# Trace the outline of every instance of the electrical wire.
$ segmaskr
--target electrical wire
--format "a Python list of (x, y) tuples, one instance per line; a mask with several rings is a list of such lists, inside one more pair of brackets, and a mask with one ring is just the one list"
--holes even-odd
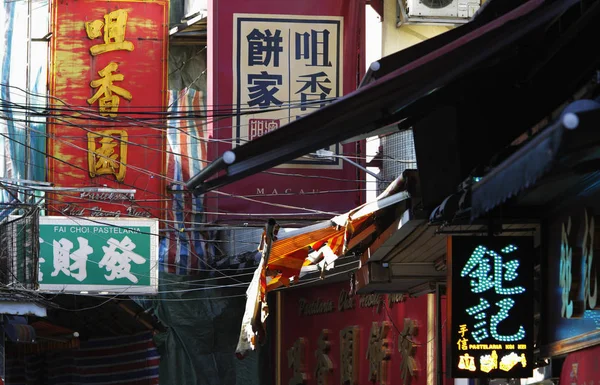
[[(240, 294), (238, 295), (213, 297), (189, 298), (156, 298), (155, 300), (162, 302), (185, 302), (199, 300), (225, 299), (232, 298), (247, 297), (247, 294)], [(323, 278), (316, 278), (309, 280), (300, 282), (289, 287), (290, 289), (319, 282), (323, 282), (341, 274), (346, 274), (354, 270), (354, 267), (346, 270), (329, 274), (328, 274)], [(90, 310), (98, 308), (98, 305), (93, 307), (84, 309), (70, 309), (73, 311), (79, 311)], [(338, 266), (338, 268), (348, 266), (352, 264), (355, 264), (359, 261), (354, 261), (352, 262)], [(272, 291), (274, 292), (289, 289), (287, 288), (279, 288)], [(111, 300), (123, 294), (117, 294), (108, 299)], [(106, 296), (86, 295), (87, 296), (93, 296), (103, 298)], [(172, 293), (170, 292), (158, 292), (161, 293)], [(208, 288), (215, 290), (218, 288)], [(181, 291), (172, 291), (174, 293)], [(108, 303), (108, 300), (102, 303)], [(182, 292), (188, 292), (187, 290)]]
[[(48, 105), (42, 104), (19, 105), (22, 110), (29, 110), (37, 108), (42, 109), (43, 112), (36, 111), (36, 116), (45, 117), (54, 117), (48, 112), (66, 112), (78, 114), (87, 114), (86, 117), (91, 119), (105, 122), (109, 121), (119, 122), (122, 117), (125, 121), (141, 123), (145, 120), (161, 122), (165, 119), (197, 118), (231, 118), (243, 115), (254, 115), (281, 111), (286, 108), (293, 109), (311, 108), (336, 101), (337, 97), (320, 100), (303, 102), (301, 99), (285, 101), (278, 107), (266, 108), (243, 107), (236, 104), (228, 104), (212, 105), (220, 108), (210, 110), (211, 105), (201, 108), (190, 108), (179, 110), (165, 111), (165, 106), (138, 106), (130, 108), (128, 112), (120, 111), (115, 112), (117, 118), (110, 118), (100, 115), (98, 111), (93, 109), (88, 105), (79, 106), (70, 104), (54, 96), (27, 91), (17, 86), (0, 83), (0, 87), (16, 89), (26, 95), (33, 96), (43, 99), (51, 100), (59, 104)], [(127, 116), (127, 114), (143, 115), (150, 116), (150, 118), (135, 117)], [(79, 115), (69, 116), (76, 119)], [(1, 99), (5, 103), (10, 101)]]
[[(217, 190), (213, 190), (216, 194), (220, 194), (232, 198), (236, 198), (245, 200), (249, 200), (253, 202), (282, 208), (292, 208), (298, 210), (303, 210), (307, 212), (305, 215), (309, 213), (318, 214), (337, 215), (338, 213), (325, 212), (323, 211), (310, 209), (303, 207), (294, 206), (262, 201), (257, 199), (247, 198), (244, 196), (228, 193), (221, 192)], [(36, 149), (24, 143), (19, 142), (5, 134), (0, 133), (0, 135), (19, 144), (24, 146), (29, 149), (38, 152), (40, 152), (50, 158), (66, 164), (86, 173), (89, 171), (64, 160)], [(170, 179), (171, 183), (176, 181), (156, 173), (149, 173), (142, 169), (138, 169), (140, 173), (149, 175), (151, 177), (157, 176), (158, 177), (162, 177), (166, 179)], [(148, 192), (161, 197), (166, 197), (165, 195), (154, 192)], [(136, 188), (137, 186), (129, 184), (121, 183), (132, 188)], [(88, 149), (83, 149), (80, 147), (78, 148), (88, 152)], [(282, 214), (285, 215), (295, 215), (293, 214)], [(131, 165), (127, 166), (131, 168)], [(245, 215), (249, 215), (246, 212)], [(74, 145), (72, 146), (79, 147)]]
[[(190, 112), (195, 113), (200, 113), (204, 112), (204, 116), (194, 116), (191, 118), (207, 118), (209, 117), (216, 118), (213, 122), (228, 118), (232, 118), (234, 116), (242, 114), (256, 114), (277, 111), (281, 109), (263, 110), (259, 110), (247, 108), (237, 108), (237, 115), (230, 112), (224, 112), (219, 109), (218, 110), (189, 110), (185, 111), (186, 117), (169, 115), (158, 118), (152, 117), (146, 119), (142, 118), (140, 119), (126, 116), (122, 114), (119, 114), (118, 118), (122, 118), (128, 123), (133, 124), (143, 122), (146, 124), (160, 124), (165, 119), (189, 119)], [(87, 109), (82, 112), (79, 112), (70, 105), (70, 109), (55, 109), (52, 107), (44, 106), (45, 112), (41, 114), (32, 116), (35, 117), (42, 117), (55, 119), (66, 125), (72, 125), (73, 127), (77, 127), (87, 132), (93, 132), (90, 128), (89, 122), (84, 126), (76, 125), (72, 122), (60, 116), (55, 115), (52, 111), (60, 113), (66, 111), (70, 113), (74, 112), (83, 114), (87, 120), (96, 121), (104, 123), (108, 121), (115, 122), (100, 116), (94, 116), (93, 111)], [(233, 194), (218, 192), (216, 192), (229, 197), (238, 198), (264, 204), (265, 202), (249, 198), (248, 196), (237, 196)], [(155, 107), (147, 106), (148, 110), (144, 110), (143, 114), (148, 116), (162, 114), (162, 111), (151, 111), (150, 108), (162, 108), (160, 107)], [(95, 309), (120, 295), (118, 294), (99, 305), (98, 305), (85, 309), (78, 309), (81, 311)], [(338, 213), (333, 213), (316, 210), (312, 210), (313, 213), (318, 214), (336, 215)], [(231, 143), (231, 140), (213, 139), (211, 140), (223, 143)], [(300, 105), (293, 107), (292, 100), (286, 103), (290, 108), (300, 108)], [(207, 73), (204, 70), (197, 78), (192, 81), (192, 85), (203, 75)], [(161, 152), (163, 150), (149, 147), (144, 147), (148, 150)], [(0, 107), (4, 106), (5, 102), (11, 103), (12, 102), (0, 99)], [(298, 207), (285, 205), (279, 206), (280, 207), (298, 209)], [(129, 145), (130, 144), (138, 146), (144, 146), (137, 143), (128, 140)], [(232, 128), (233, 126), (228, 127), (224, 126), (220, 126), (215, 128), (220, 129)], [(167, 176), (159, 175), (155, 173), (155, 177), (161, 177), (167, 180)], [(284, 176), (284, 173), (272, 173), (272, 175)], [(183, 155), (173, 152), (169, 152), (174, 155), (181, 156)], [(329, 276), (334, 276), (345, 272), (330, 274)], [(165, 291), (161, 293), (179, 292), (177, 291)], [(232, 287), (233, 285), (227, 286), (220, 286), (221, 288)], [(138, 169), (138, 172), (142, 173), (146, 170)], [(207, 287), (202, 289), (205, 290), (211, 289), (213, 287)], [(205, 162), (207, 160), (193, 159), (199, 161)], [(217, 278), (210, 278), (211, 280), (224, 278), (219, 277)], [(53, 137), (50, 139), (58, 140), (63, 140)], [(343, 190), (340, 192), (347, 192), (352, 190)], [(173, 180), (173, 183), (182, 183), (177, 181)], [(13, 108), (20, 108), (18, 106), (13, 105)], [(210, 115), (207, 113), (210, 111), (214, 112)], [(14, 122), (19, 122), (19, 120), (15, 118)], [(318, 281), (321, 279), (316, 279), (310, 282)], [(217, 107), (226, 107), (224, 104)], [(131, 135), (130, 138), (135, 138), (135, 135)], [(6, 0), (9, 2), (19, 0)], [(197, 54), (201, 53), (205, 48), (198, 52)], [(161, 193), (156, 195), (164, 197)], [(350, 264), (340, 265), (339, 267), (345, 266)], [(334, 97), (329, 101), (335, 101)], [(179, 68), (175, 70), (176, 72), (182, 68)], [(154, 127), (158, 130), (161, 127)], [(204, 211), (199, 214), (206, 214)], [(13, 140), (15, 139), (8, 138), (8, 140)], [(149, 127), (140, 127), (144, 129)], [(302, 177), (307, 177), (306, 175), (302, 175)], [(34, 148), (27, 147), (31, 150)], [(46, 136), (50, 138), (50, 134)], [(45, 154), (46, 156), (50, 156), (49, 154)], [(62, 194), (54, 194), (58, 196)], [(210, 269), (206, 269), (207, 271), (211, 271)], [(229, 296), (226, 298), (234, 298)], [(28, 112), (31, 112), (30, 107)], [(26, 122), (30, 120), (31, 119), (27, 119)], [(80, 149), (87, 150), (87, 149), (80, 148)], [(145, 175), (152, 175), (148, 173)], [(303, 208), (303, 209), (310, 210), (310, 209)], [(175, 100), (174, 103), (179, 100)], [(320, 104), (323, 101), (319, 101)], [(15, 111), (11, 111), (12, 114)], [(253, 273), (247, 273), (250, 275)], [(228, 278), (233, 276), (229, 276)]]
[[(81, 128), (89, 132), (90, 130), (78, 124), (74, 124), (63, 119), (63, 123), (68, 125), (70, 124), (77, 127)], [(86, 121), (89, 121), (91, 117), (93, 120), (94, 116), (90, 112), (86, 117)], [(229, 143), (232, 140), (230, 140), (211, 139), (214, 141), (224, 141)], [(152, 127), (157, 130), (163, 131), (162, 127)], [(412, 163), (413, 161), (398, 160), (398, 161)], [(203, 138), (196, 138), (194, 139), (201, 140), (206, 140)], [(146, 128), (149, 126), (143, 126), (145, 127), (136, 127), (138, 128)], [(362, 159), (366, 159), (366, 157), (359, 157)], [(106, 120), (105, 118), (101, 118), (102, 121)], [(189, 132), (185, 132), (185, 134), (189, 135)], [(117, 140), (121, 140), (123, 139), (115, 138)], [(353, 158), (360, 158), (355, 156), (354, 156)], [(205, 160), (199, 159), (199, 161), (203, 161)], [(367, 155), (367, 157), (369, 156), (371, 155)], [(101, 117), (96, 117), (99, 118)], [(89, 122), (88, 125), (89, 127)], [(172, 128), (174, 127), (169, 127)]]
[[(223, 289), (242, 287), (246, 287), (250, 284), (246, 282), (240, 284), (226, 285), (206, 286), (201, 288), (158, 291), (156, 294), (186, 293), (200, 291)], [(107, 303), (127, 293), (133, 286), (129, 286), (118, 293), (111, 296), (105, 301), (99, 304), (85, 308), (73, 309), (65, 308), (59, 305), (55, 306), (61, 310), (78, 312), (96, 309), (101, 307)], [(150, 299), (168, 302), (173, 301), (182, 301), (205, 300), (246, 297), (246, 294), (212, 297), (192, 298), (181, 298), (177, 299), (169, 298), (156, 298), (150, 297)], [(317, 278), (294, 284), (289, 288), (293, 288), (314, 283), (318, 281), (323, 281), (341, 274), (345, 274), (355, 269), (352, 268), (339, 272), (328, 274), (323, 278)], [(66, 293), (55, 293), (55, 295), (63, 294), (64, 295), (74, 295), (90, 297), (106, 298), (106, 296), (92, 294), (72, 293)], [(24, 288), (20, 288), (18, 292), (25, 292), (39, 298), (44, 298), (39, 292)], [(345, 267), (357, 263), (358, 261), (351, 262), (337, 266), (337, 268)], [(280, 288), (273, 291), (279, 291), (287, 288)], [(175, 282), (175, 284), (183, 284), (180, 282)], [(252, 275), (255, 273), (249, 273), (246, 275)], [(141, 297), (147, 297), (142, 295)]]
[[(85, 148), (75, 145), (72, 143), (62, 139), (61, 140), (70, 146), (80, 150), (89, 153), (93, 153), (87, 148)], [(152, 177), (158, 177), (159, 175), (160, 174), (154, 173), (149, 175)], [(137, 168), (136, 172), (137, 171), (144, 173), (146, 171), (143, 169)], [(273, 173), (273, 175), (280, 175), (282, 176), (286, 174), (281, 173)], [(174, 183), (180, 183), (174, 180), (170, 180), (169, 182)], [(19, 142), (17, 142), (23, 145), (25, 145), (23, 143)], [(116, 163), (121, 163), (119, 162), (115, 160)], [(133, 167), (130, 164), (129, 167)], [(41, 133), (39, 134), (43, 134), (45, 133)]]

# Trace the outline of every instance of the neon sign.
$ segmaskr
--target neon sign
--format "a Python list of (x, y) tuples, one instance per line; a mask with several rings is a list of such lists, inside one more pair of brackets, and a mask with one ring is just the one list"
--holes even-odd
[(451, 376), (456, 378), (475, 377), (506, 377), (510, 378), (529, 377), (533, 374), (531, 365), (533, 346), (533, 250), (531, 237), (453, 237), (451, 251), (448, 262), (451, 267), (451, 279), (449, 283), (451, 300), (448, 332), (452, 359)]

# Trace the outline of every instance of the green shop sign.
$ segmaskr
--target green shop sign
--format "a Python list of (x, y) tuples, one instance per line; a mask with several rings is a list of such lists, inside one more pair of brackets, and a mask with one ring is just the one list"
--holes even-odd
[(89, 218), (79, 218), (56, 216), (40, 217), (39, 256), (39, 285), (42, 292), (92, 293), (111, 294), (123, 293), (130, 294), (151, 294), (157, 292), (158, 282), (158, 221), (153, 219)]

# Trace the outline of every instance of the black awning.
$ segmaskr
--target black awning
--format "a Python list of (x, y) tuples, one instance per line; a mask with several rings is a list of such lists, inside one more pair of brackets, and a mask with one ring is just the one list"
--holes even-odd
[[(511, 127), (501, 132), (491, 125), (487, 132), (482, 131), (480, 121), (490, 114), (486, 108), (493, 108), (494, 114), (505, 108), (514, 108), (518, 115), (523, 108), (521, 99), (540, 97), (540, 104), (547, 110), (546, 104), (565, 99), (564, 93), (571, 92), (583, 68), (565, 72), (570, 73), (569, 83), (554, 85), (550, 92), (538, 83), (546, 84), (546, 77), (555, 76), (558, 70), (554, 62), (550, 71), (538, 57), (532, 57), (531, 50), (535, 47), (550, 48), (560, 34), (549, 27), (568, 11), (577, 8), (578, 0), (551, 1), (531, 0), (509, 12), (476, 28), (467, 24), (452, 31), (452, 41), (445, 37), (425, 42), (426, 52), (419, 51), (420, 56), (336, 101), (279, 129), (227, 152), (187, 182), (187, 187), (199, 194), (215, 189), (357, 135), (366, 133), (403, 119), (420, 119), (437, 107), (454, 103), (463, 103), (460, 107), (465, 115), (469, 116), (469, 106), (453, 90), (457, 89), (470, 94), (481, 104), (475, 112), (477, 122), (473, 121), (464, 136), (476, 141), (484, 138), (491, 143), (497, 142), (498, 134), (506, 137), (525, 130), (520, 127)], [(499, 96), (495, 88), (501, 86), (510, 66), (511, 89)], [(462, 167), (481, 162), (482, 150), (478, 151)], [(542, 107), (530, 107), (531, 115), (529, 121), (537, 119)], [(543, 72), (544, 81), (533, 77), (536, 71)], [(504, 106), (497, 105), (497, 99), (512, 104)], [(557, 58), (556, 52), (547, 52), (549, 58)], [(478, 76), (475, 81), (469, 77), (474, 71)], [(487, 106), (481, 102), (486, 98), (490, 101)], [(532, 72), (522, 74), (523, 68)], [(509, 67), (503, 60), (510, 60)], [(523, 118), (523, 125), (530, 123)], [(538, 39), (542, 35), (542, 45)]]
[(499, 166), (495, 168), (472, 188), (472, 196), (471, 219), (475, 219), (494, 208), (521, 191), (532, 185), (550, 169), (557, 155), (565, 128), (560, 120), (548, 128), (507, 159)]
[[(600, 159), (600, 154), (598, 150), (600, 143), (600, 102), (591, 100), (579, 100), (570, 104), (564, 109), (559, 118), (493, 169), (472, 187), (471, 208), (471, 220), (476, 219), (522, 191), (535, 185), (543, 176), (551, 171), (555, 173), (584, 173), (597, 170)], [(551, 195), (553, 191), (548, 191), (546, 195)]]
[(454, 41), (467, 34), (500, 17), (510, 11), (523, 4), (523, 0), (503, 0), (499, 1), (489, 0), (484, 3), (471, 21), (457, 28), (450, 29), (446, 32), (433, 37), (395, 53), (382, 58), (378, 60), (379, 68), (375, 71), (369, 68), (362, 81), (361, 86), (368, 84), (380, 78), (441, 47)]

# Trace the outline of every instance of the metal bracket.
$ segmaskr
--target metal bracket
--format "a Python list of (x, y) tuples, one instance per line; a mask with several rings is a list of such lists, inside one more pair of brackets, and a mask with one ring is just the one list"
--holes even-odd
[(405, 6), (404, 4), (405, 0), (397, 0), (396, 14), (397, 24), (396, 22), (396, 27), (400, 27), (402, 24), (407, 22), (408, 21), (408, 17)]

